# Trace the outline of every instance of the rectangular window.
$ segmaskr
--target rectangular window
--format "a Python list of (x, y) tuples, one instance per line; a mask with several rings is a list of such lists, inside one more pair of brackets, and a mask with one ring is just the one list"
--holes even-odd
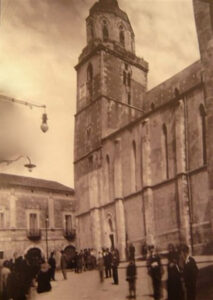
[(65, 215), (65, 229), (68, 233), (69, 232), (72, 230), (72, 216), (70, 215)]
[(29, 229), (32, 230), (37, 230), (38, 228), (38, 215), (35, 213), (30, 213), (29, 218)]
[(4, 229), (5, 225), (4, 227), (4, 220), (5, 216), (3, 212), (0, 212), (0, 229)]

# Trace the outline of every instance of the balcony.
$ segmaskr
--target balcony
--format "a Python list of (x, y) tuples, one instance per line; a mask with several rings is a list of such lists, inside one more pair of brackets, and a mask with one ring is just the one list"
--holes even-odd
[(75, 240), (76, 236), (76, 230), (74, 229), (70, 230), (64, 230), (64, 236), (67, 240), (71, 241)]
[(29, 240), (36, 241), (40, 240), (41, 238), (41, 230), (39, 229), (29, 229), (27, 232), (27, 236)]

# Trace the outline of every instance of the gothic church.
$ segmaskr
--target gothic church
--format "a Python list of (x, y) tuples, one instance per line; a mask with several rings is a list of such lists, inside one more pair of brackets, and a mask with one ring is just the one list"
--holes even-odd
[(135, 36), (127, 14), (120, 9), (117, 0), (99, 0), (92, 7), (86, 20), (87, 36), (87, 44), (80, 56), (76, 67), (77, 75), (77, 112), (75, 118), (75, 144), (74, 155), (75, 187), (77, 206), (77, 243), (79, 249), (88, 248), (115, 247), (119, 249), (121, 259), (125, 259), (125, 249), (129, 243), (134, 243), (136, 250), (136, 255), (140, 256), (142, 243), (154, 244), (163, 252), (169, 243), (187, 242), (195, 254), (202, 254), (212, 252), (213, 232), (213, 31), (213, 7), (210, 0), (194, 0), (194, 11), (201, 56), (200, 60), (151, 90), (147, 90), (148, 63), (135, 55)]

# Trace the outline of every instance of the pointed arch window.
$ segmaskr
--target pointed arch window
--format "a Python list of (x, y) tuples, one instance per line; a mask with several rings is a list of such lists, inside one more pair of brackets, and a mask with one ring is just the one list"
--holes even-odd
[(165, 124), (164, 123), (162, 127), (163, 135), (163, 153), (164, 159), (163, 159), (165, 167), (166, 180), (167, 179), (169, 178), (169, 167), (168, 150), (168, 137), (167, 128)]
[(122, 46), (125, 46), (125, 38), (124, 29), (122, 25), (119, 27), (119, 39)]
[(89, 29), (91, 37), (91, 39), (94, 39), (94, 26), (93, 21), (90, 21), (89, 25)]
[(132, 187), (133, 191), (137, 190), (136, 178), (137, 162), (137, 158), (136, 154), (137, 156), (136, 149), (136, 144), (135, 140), (133, 140), (132, 145), (132, 160), (131, 165), (132, 163), (132, 175), (131, 173), (132, 181)]
[(89, 82), (93, 80), (93, 68), (91, 62), (88, 66), (87, 73), (87, 81)]
[(128, 64), (125, 64), (125, 66), (123, 70), (123, 84), (128, 87), (130, 88), (131, 86), (132, 74), (131, 69)]
[(103, 41), (107, 41), (109, 38), (109, 33), (107, 23), (104, 19), (102, 27), (103, 38)]
[(91, 63), (88, 65), (87, 72), (87, 83), (88, 97), (91, 99), (93, 95), (93, 67)]
[(202, 148), (203, 162), (204, 166), (207, 162), (207, 157), (206, 140), (206, 113), (205, 108), (203, 104), (200, 104), (199, 110), (200, 110), (201, 129)]
[(106, 182), (107, 192), (106, 190), (107, 196), (107, 200), (110, 200), (110, 159), (109, 155), (106, 155)]

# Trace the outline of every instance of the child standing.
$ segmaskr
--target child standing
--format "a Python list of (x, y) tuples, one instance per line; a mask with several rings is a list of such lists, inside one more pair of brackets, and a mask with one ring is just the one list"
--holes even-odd
[(126, 274), (126, 280), (128, 281), (129, 285), (129, 294), (128, 298), (136, 298), (136, 279), (137, 271), (134, 259), (130, 260), (128, 267), (127, 265)]

